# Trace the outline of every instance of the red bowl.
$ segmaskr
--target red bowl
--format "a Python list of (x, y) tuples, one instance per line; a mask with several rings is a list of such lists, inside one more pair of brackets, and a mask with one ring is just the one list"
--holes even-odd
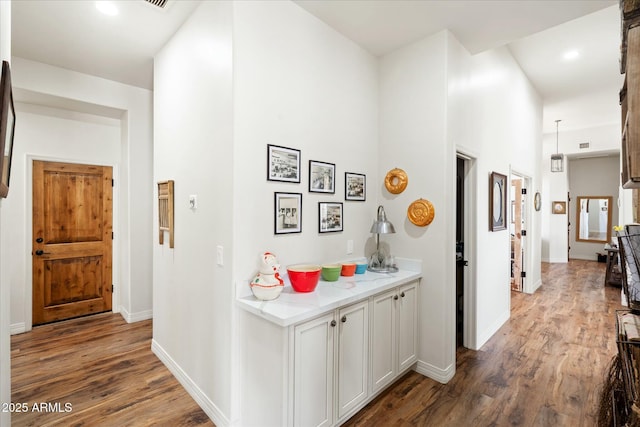
[(296, 265), (287, 267), (287, 270), (291, 284), (294, 290), (298, 292), (311, 292), (315, 290), (320, 277), (321, 267), (317, 265)]
[(342, 264), (341, 275), (344, 276), (353, 276), (355, 272), (356, 268), (356, 264), (354, 263), (345, 263), (347, 264)]

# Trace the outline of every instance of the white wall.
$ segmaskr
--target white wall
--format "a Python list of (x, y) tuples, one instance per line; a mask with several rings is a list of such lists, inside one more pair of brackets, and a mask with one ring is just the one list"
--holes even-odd
[[(16, 103), (16, 115), (21, 118), (16, 123), (16, 136), (19, 137), (14, 145), (11, 182), (11, 198), (7, 199), (2, 222), (6, 227), (2, 239), (7, 261), (6, 268), (11, 286), (11, 327), (12, 333), (24, 332), (31, 317), (31, 260), (32, 212), (31, 208), (32, 180), (32, 160), (46, 160), (105, 165), (115, 167), (116, 175), (120, 165), (120, 124), (119, 120), (29, 104)], [(121, 230), (115, 229), (116, 234)]]
[[(405, 192), (393, 197), (381, 189), (380, 197), (388, 200), (386, 209), (391, 218), (403, 218), (407, 204), (419, 197), (430, 199), (436, 208), (436, 219), (425, 229), (416, 229), (405, 221), (405, 233), (399, 233), (389, 238), (392, 247), (398, 248), (398, 255), (411, 257), (420, 254), (427, 272), (422, 289), (419, 370), (445, 382), (453, 375), (455, 363), (454, 303), (455, 275), (454, 253), (455, 233), (453, 217), (455, 219), (454, 176), (455, 151), (459, 150), (475, 158), (474, 164), (476, 181), (473, 190), (477, 209), (475, 245), (475, 264), (472, 268), (474, 325), (475, 334), (465, 340), (470, 347), (479, 348), (510, 316), (509, 263), (509, 233), (488, 231), (488, 180), (492, 170), (508, 175), (511, 168), (531, 177), (535, 188), (540, 185), (539, 171), (541, 139), (541, 101), (507, 49), (497, 49), (470, 57), (450, 33), (443, 32), (387, 55), (381, 59), (381, 127), (380, 170), (382, 174), (395, 165), (405, 169), (409, 175), (410, 184)], [(535, 266), (532, 280), (539, 281), (539, 266)], [(534, 227), (531, 238), (534, 242), (539, 234), (539, 227)], [(532, 251), (539, 251), (539, 247), (533, 246)]]
[[(455, 355), (453, 344), (455, 340), (453, 301), (455, 282), (453, 258), (455, 251), (455, 225), (454, 149), (447, 139), (447, 53), (448, 33), (442, 32), (384, 56), (380, 60), (380, 127), (379, 174), (382, 178), (391, 168), (398, 167), (407, 173), (409, 182), (405, 191), (393, 196), (381, 185), (377, 186), (378, 196), (384, 206), (390, 220), (395, 223), (397, 234), (383, 236), (397, 256), (422, 259), (425, 274), (420, 292), (419, 360), (424, 363), (420, 370), (444, 382), (453, 376)], [(406, 210), (410, 203), (421, 197), (430, 200), (435, 209), (435, 218), (428, 227), (417, 227), (407, 220)]]
[[(375, 58), (291, 2), (204, 2), (157, 56), (155, 64), (155, 178), (176, 180), (176, 248), (154, 245), (154, 349), (174, 371), (217, 424), (282, 425), (282, 399), (254, 377), (245, 374), (256, 367), (243, 366), (242, 352), (261, 334), (256, 329), (244, 329), (247, 314), (234, 309), (235, 292), (250, 293), (248, 282), (256, 272), (260, 254), (267, 250), (274, 252), (283, 266), (301, 262), (325, 262), (364, 255), (368, 231), (376, 211), (377, 162), (377, 70)], [(267, 143), (302, 150), (302, 177), (300, 184), (269, 182), (266, 178)], [(275, 191), (303, 193), (302, 233), (274, 236), (273, 209)], [(312, 159), (336, 164), (335, 195), (308, 193), (308, 161)], [(335, 201), (344, 203), (344, 232), (318, 235), (318, 201)], [(367, 202), (344, 202), (344, 177), (345, 171), (367, 174), (368, 185)], [(225, 266), (213, 266), (215, 246), (224, 246)], [(193, 213), (187, 207), (187, 195), (198, 193), (200, 208)], [(259, 368), (261, 376), (278, 377), (277, 367)], [(346, 255), (348, 239), (354, 240), (354, 254)], [(275, 401), (275, 406), (266, 409), (266, 396)], [(184, 114), (177, 113), (176, 105), (187, 106)], [(233, 65), (231, 56), (233, 19)]]
[[(228, 2), (203, 2), (176, 34), (155, 57), (154, 78), (154, 181), (175, 180), (175, 247), (171, 249), (166, 235), (164, 245), (159, 245), (157, 235), (157, 207), (154, 207), (153, 271), (154, 287), (153, 350), (173, 372), (217, 425), (229, 425), (231, 405), (232, 328), (234, 244), (233, 238), (235, 181), (234, 176), (232, 85), (232, 4)], [(215, 264), (217, 245), (223, 248), (224, 258), (222, 267)], [(189, 195), (198, 195), (198, 209), (189, 209)], [(252, 198), (256, 192), (251, 189), (241, 197)], [(245, 165), (245, 159), (241, 156), (240, 165)], [(255, 207), (251, 212), (255, 217)]]
[[(319, 263), (340, 260), (348, 256), (364, 256), (366, 243), (371, 237), (369, 230), (377, 210), (377, 190), (381, 184), (377, 170), (377, 119), (378, 109), (376, 61), (374, 57), (293, 3), (286, 1), (254, 2), (248, 1), (235, 3), (234, 56), (234, 149), (237, 168), (234, 174), (236, 198), (234, 210), (238, 219), (236, 228), (237, 256), (234, 272), (238, 281), (250, 281), (257, 270), (259, 255), (266, 250), (275, 252), (283, 266), (303, 262)], [(301, 182), (297, 184), (266, 181), (267, 143), (301, 150)], [(302, 193), (302, 234), (275, 235), (273, 214), (274, 192), (289, 192)], [(336, 167), (335, 194), (308, 193), (308, 160), (333, 163)], [(318, 234), (318, 205), (320, 201), (344, 202), (344, 231), (339, 233)], [(367, 174), (367, 202), (344, 201), (344, 175), (346, 171)], [(347, 255), (347, 240), (354, 240), (354, 254)], [(248, 292), (248, 286), (241, 284), (243, 290)], [(256, 216), (256, 206), (262, 212)]]
[[(77, 115), (74, 121), (78, 122), (68, 130), (76, 138), (89, 138), (88, 129), (93, 125), (77, 123), (84, 121), (93, 122), (89, 117), (100, 115), (119, 121), (119, 138), (118, 181), (116, 185), (118, 214), (114, 214), (115, 239), (114, 244), (114, 254), (119, 266), (113, 277), (116, 288), (114, 303), (119, 305), (119, 309), (127, 321), (140, 320), (151, 317), (152, 293), (152, 263), (151, 252), (152, 228), (151, 219), (153, 195), (148, 183), (152, 180), (152, 95), (150, 91), (20, 58), (13, 58), (13, 74), (14, 92), (34, 103), (45, 106), (54, 104), (56, 108), (90, 113), (84, 116)], [(18, 224), (3, 218), (3, 227), (25, 230), (20, 236), (24, 243), (24, 253), (16, 254), (16, 260), (30, 250), (30, 225), (21, 218)], [(53, 125), (59, 133), (67, 132), (57, 119), (39, 118), (30, 138), (38, 138), (44, 131), (37, 127)], [(27, 261), (20, 261), (26, 271), (16, 273), (15, 280), (22, 280), (21, 284), (26, 290), (30, 283), (31, 268)], [(23, 323), (30, 329), (31, 318), (19, 319), (20, 314), (12, 314), (12, 322)], [(40, 155), (38, 147), (45, 148), (43, 140), (28, 153), (36, 156)], [(21, 135), (16, 131), (15, 150), (21, 150)], [(26, 148), (20, 160), (23, 173), (28, 173), (24, 166)], [(11, 242), (3, 236), (2, 244), (5, 249)], [(15, 262), (3, 259), (3, 269)], [(51, 150), (46, 152), (47, 156), (62, 157)], [(22, 126), (18, 117), (16, 126)]]
[[(542, 101), (506, 47), (499, 48), (470, 57), (469, 77), (465, 90), (464, 100), (471, 104), (467, 115), (449, 118), (455, 124), (468, 127), (467, 137), (458, 144), (473, 153), (480, 153), (476, 159), (477, 175), (476, 188), (478, 215), (474, 297), (476, 302), (471, 308), (475, 313), (475, 334), (468, 342), (468, 347), (478, 349), (489, 339), (510, 316), (510, 236), (508, 231), (489, 232), (488, 228), (489, 220), (489, 178), (492, 171), (508, 175), (512, 170), (531, 179), (531, 191), (533, 195), (541, 185), (539, 170), (542, 139), (541, 129)], [(529, 249), (532, 263), (527, 273), (527, 281), (536, 286), (540, 281), (540, 247), (534, 243), (540, 239), (540, 214), (532, 210), (529, 241), (534, 242)]]
[[(11, 402), (11, 387), (10, 332), (10, 286), (7, 273), (2, 267), (4, 260), (5, 253), (0, 244), (0, 402)], [(0, 1), (0, 59), (10, 61), (11, 59), (11, 1)], [(0, 426), (10, 426), (11, 420), (11, 414), (8, 412), (0, 412)], [(2, 228), (3, 206), (5, 201), (0, 199), (0, 241), (2, 241)]]
[[(569, 221), (574, 222), (575, 218), (560, 214), (552, 214), (552, 201), (567, 201), (568, 194), (570, 187), (567, 156), (588, 155), (594, 155), (604, 152), (620, 152), (620, 123), (575, 130), (563, 131), (563, 122), (561, 121), (558, 128), (558, 132), (543, 134), (542, 156), (543, 160), (541, 168), (543, 178), (542, 203), (542, 230), (541, 234), (542, 250), (542, 260), (546, 262), (559, 263), (568, 262), (568, 249), (569, 245), (567, 233)], [(620, 218), (630, 217), (631, 205), (631, 191), (619, 189), (619, 193), (613, 193), (614, 201), (617, 205), (616, 194), (620, 194), (621, 208)], [(550, 156), (558, 152), (565, 155), (563, 172), (550, 173)], [(579, 149), (579, 143), (590, 142), (589, 149)], [(619, 182), (619, 169), (615, 175)]]
[[(378, 86), (377, 63), (374, 57), (293, 3), (286, 1), (258, 2), (234, 3), (234, 164), (235, 263), (234, 276), (240, 295), (249, 292), (248, 282), (257, 271), (259, 254), (267, 250), (275, 253), (283, 266), (305, 262), (322, 263), (363, 256), (367, 245), (372, 242), (369, 230), (377, 210), (378, 189), (381, 184), (377, 167), (378, 151)], [(243, 405), (239, 412), (247, 425), (283, 425), (280, 397), (271, 395), (268, 389), (261, 388), (251, 374), (257, 367), (241, 366), (240, 373), (242, 389), (237, 392)], [(266, 181), (267, 143), (301, 150), (301, 182), (297, 184)], [(274, 192), (302, 193), (302, 232), (298, 234), (274, 235)], [(308, 193), (308, 160), (334, 163), (336, 172), (335, 194)], [(318, 205), (320, 201), (343, 202), (344, 232), (318, 234)], [(366, 202), (344, 201), (344, 175), (346, 171), (365, 174), (367, 181)], [(247, 327), (246, 313), (241, 311), (239, 329), (235, 336), (243, 337), (240, 353), (251, 351), (251, 343), (259, 338), (260, 331)], [(354, 240), (354, 253), (347, 254), (347, 240)], [(274, 365), (268, 377), (283, 378)], [(276, 407), (266, 408), (274, 399)], [(401, 218), (396, 218), (396, 224), (401, 226)]]

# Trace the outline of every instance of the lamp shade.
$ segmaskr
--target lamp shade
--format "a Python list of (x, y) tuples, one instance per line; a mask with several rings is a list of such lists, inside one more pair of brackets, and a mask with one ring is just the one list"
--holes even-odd
[(563, 172), (563, 155), (561, 154), (552, 154), (551, 157), (551, 172)]
[(383, 206), (380, 205), (378, 209), (377, 219), (374, 222), (371, 228), (370, 233), (383, 234), (395, 233), (395, 229), (392, 223), (387, 220), (385, 212)]

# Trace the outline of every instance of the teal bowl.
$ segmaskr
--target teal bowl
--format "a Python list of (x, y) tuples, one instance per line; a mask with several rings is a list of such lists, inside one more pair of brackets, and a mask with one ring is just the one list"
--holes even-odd
[(367, 268), (367, 263), (357, 263), (356, 266), (355, 274), (363, 274), (366, 272)]
[(341, 264), (328, 264), (322, 266), (321, 275), (323, 280), (331, 282), (338, 280), (341, 272), (342, 266)]

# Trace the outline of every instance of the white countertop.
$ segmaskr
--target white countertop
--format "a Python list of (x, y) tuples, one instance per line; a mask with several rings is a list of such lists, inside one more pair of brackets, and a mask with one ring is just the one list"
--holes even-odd
[(394, 273), (375, 273), (369, 271), (349, 277), (340, 276), (339, 280), (335, 282), (327, 282), (320, 279), (315, 290), (309, 293), (300, 293), (293, 290), (286, 273), (282, 276), (285, 282), (285, 287), (277, 299), (270, 301), (260, 301), (252, 295), (241, 297), (236, 300), (239, 307), (280, 326), (285, 327), (301, 322), (343, 306), (369, 297), (397, 286), (405, 284), (420, 278), (422, 272), (411, 270), (400, 270)]

